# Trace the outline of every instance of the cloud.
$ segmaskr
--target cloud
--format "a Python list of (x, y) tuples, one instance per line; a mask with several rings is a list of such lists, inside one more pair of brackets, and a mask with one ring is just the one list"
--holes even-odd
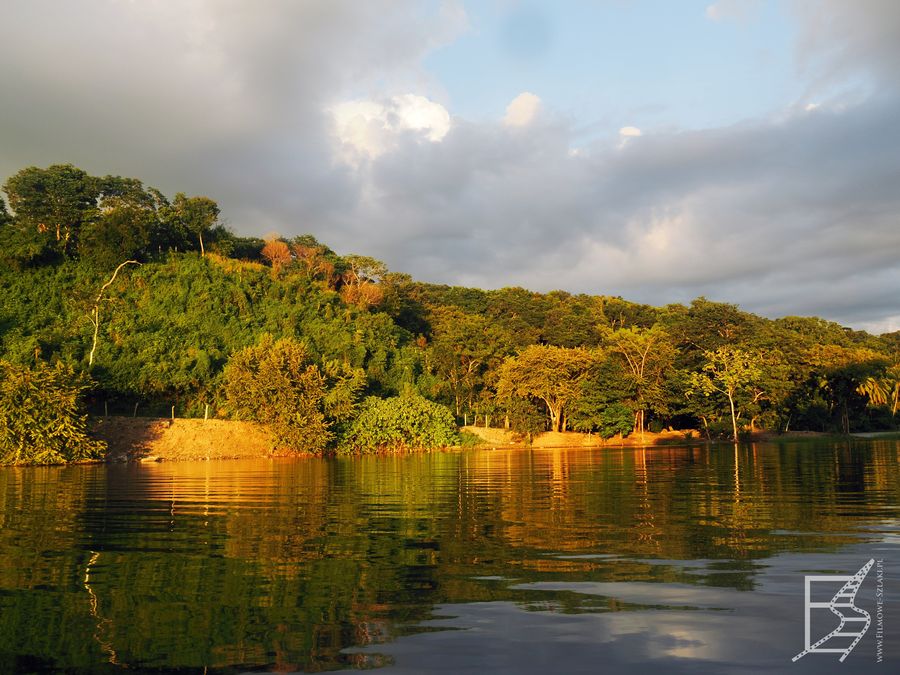
[(900, 288), (900, 192), (900, 83), (891, 65), (900, 62), (895, 5), (830, 2), (794, 5), (800, 25), (799, 56), (832, 84), (864, 74), (879, 85), (866, 96), (808, 98), (774, 116), (727, 127), (694, 131), (655, 129), (634, 142), (640, 130), (629, 126), (591, 143), (579, 123), (526, 90), (510, 102), (503, 120), (476, 122), (453, 115), (453, 103), (422, 65), (424, 57), (465, 31), (466, 18), (459, 6), (406, 2), (265, 3), (259, 6), (238, 2), (132, 3), (32, 1), (10, 3), (0, 27), (0, 58), (12, 65), (28, 55), (28, 68), (0, 68), (0, 133), (4, 141), (0, 176), (28, 165), (70, 161), (94, 173), (137, 176), (171, 194), (178, 190), (216, 197), (233, 228), (244, 233), (314, 234), (340, 252), (368, 253), (423, 280), (497, 287), (507, 285), (613, 294), (658, 305), (705, 295), (770, 315), (815, 314), (857, 326), (895, 326)]
[(840, 111), (818, 111), (730, 128), (647, 136), (624, 153), (598, 142), (575, 156), (570, 151), (574, 129), (546, 121), (530, 125), (528, 139), (499, 135), (492, 125), (461, 124), (436, 147), (405, 146), (360, 170), (366, 197), (340, 229), (343, 245), (352, 245), (364, 232), (354, 222), (379, 231), (379, 238), (369, 246), (393, 265), (435, 281), (490, 286), (518, 284), (533, 288), (617, 294), (655, 304), (688, 300), (701, 294), (741, 304), (768, 315), (817, 314), (858, 325), (895, 312), (899, 285), (900, 231), (895, 225), (900, 203), (895, 187), (900, 177), (900, 132), (894, 122), (898, 108), (895, 97)]
[(274, 0), (256, 6), (235, 0), (134, 3), (87, 0), (76, 5), (45, 0), (21, 0), (7, 4), (0, 27), (0, 59), (19, 64), (27, 53), (27, 67), (0, 69), (2, 154), (0, 177), (26, 166), (70, 161), (92, 172), (137, 176), (171, 194), (180, 190), (217, 197), (232, 224), (243, 231), (290, 231), (322, 221), (354, 204), (357, 186), (344, 164), (334, 164), (333, 119), (329, 111), (344, 101), (362, 99), (384, 100), (413, 90), (426, 96), (439, 87), (420, 66), (423, 56), (458, 37), (467, 22), (460, 5), (450, 2), (426, 6), (412, 0), (366, 3), (343, 0), (302, 3)]
[(628, 142), (633, 138), (639, 137), (642, 135), (642, 131), (638, 128), (633, 126), (626, 126), (619, 129), (620, 141), (618, 145), (620, 149), (625, 147)]
[(816, 76), (819, 86), (841, 84), (849, 78), (862, 76), (873, 80), (875, 90), (887, 86), (895, 89), (900, 83), (900, 70), (897, 66), (900, 61), (900, 4), (893, 0), (855, 0), (849, 3), (842, 0), (794, 0), (791, 6), (798, 21), (799, 33), (797, 44), (798, 59), (804, 70)]
[(522, 92), (512, 100), (506, 109), (506, 113), (503, 119), (503, 123), (507, 126), (514, 127), (521, 127), (529, 125), (534, 119), (540, 110), (541, 104), (541, 99), (535, 94), (528, 92)]
[(396, 95), (383, 103), (367, 100), (358, 100), (341, 103), (331, 109), (335, 134), (342, 145), (342, 156), (352, 164), (359, 160), (359, 154), (374, 158), (395, 147), (400, 134), (413, 131), (418, 139), (434, 142), (440, 142), (450, 129), (451, 123), (450, 115), (443, 106), (425, 97), (413, 94)]
[(735, 20), (741, 22), (746, 21), (757, 14), (760, 10), (762, 6), (762, 0), (721, 0), (707, 6), (705, 12), (707, 18), (713, 21), (717, 22), (729, 20)]

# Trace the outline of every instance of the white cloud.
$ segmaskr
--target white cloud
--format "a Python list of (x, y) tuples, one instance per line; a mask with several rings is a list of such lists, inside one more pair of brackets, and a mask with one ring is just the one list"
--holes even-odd
[(618, 147), (620, 149), (625, 147), (631, 139), (642, 136), (642, 132), (639, 128), (632, 126), (626, 126), (619, 129), (619, 135), (620, 139)]
[(503, 123), (508, 126), (515, 127), (520, 127), (529, 125), (535, 118), (541, 107), (541, 99), (535, 94), (528, 92), (522, 92), (512, 100), (506, 109), (506, 113), (503, 119)]
[(398, 135), (404, 132), (414, 132), (418, 139), (433, 142), (440, 142), (451, 128), (451, 120), (448, 111), (440, 104), (415, 94), (402, 94), (381, 102), (366, 100), (357, 100), (341, 103), (331, 109), (336, 137), (341, 143), (344, 158), (352, 163), (358, 160), (360, 154), (375, 158), (396, 146)]
[[(27, 52), (29, 69), (0, 68), (0, 91), (13, 92), (0, 107), (0, 181), (20, 167), (70, 161), (94, 173), (136, 176), (172, 195), (177, 190), (216, 197), (234, 230), (248, 235), (277, 230), (288, 236), (310, 231), (341, 253), (366, 252), (425, 281), (608, 293), (658, 305), (704, 295), (770, 314), (817, 314), (852, 325), (896, 327), (900, 250), (898, 175), (900, 99), (897, 88), (899, 3), (888, 0), (802, 2), (797, 14), (803, 21), (801, 50), (842, 75), (868, 68), (881, 80), (878, 95), (836, 103), (827, 95), (811, 91), (783, 116), (716, 129), (639, 135), (637, 127), (623, 127), (613, 140), (589, 141), (579, 120), (541, 114), (541, 98), (525, 91), (511, 102), (503, 119), (482, 124), (455, 117), (439, 102), (441, 89), (422, 66), (424, 56), (457, 35), (466, 18), (457, 5), (435, 12), (433, 4), (402, 0), (384, 4), (349, 1), (265, 3), (264, 9), (235, 0), (170, 4), (30, 1), (17, 3), (0, 24), (0, 58), (11, 63)], [(801, 109), (809, 101), (823, 102), (813, 115)]]

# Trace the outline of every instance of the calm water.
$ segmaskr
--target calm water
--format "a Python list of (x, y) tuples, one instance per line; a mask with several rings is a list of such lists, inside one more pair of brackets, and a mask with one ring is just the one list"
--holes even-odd
[[(900, 664), (900, 442), (862, 441), (823, 445), (756, 445), (734, 448), (491, 451), (327, 460), (236, 461), (0, 470), (0, 672), (171, 672), (311, 671), (383, 667), (385, 672), (512, 673), (625, 672), (655, 666), (674, 672), (897, 672)], [(876, 568), (868, 574), (855, 603), (872, 614), (873, 626), (841, 666), (835, 654), (811, 654), (792, 665), (804, 642), (804, 574), (853, 574), (870, 558), (881, 559), (885, 596), (883, 664), (876, 664)], [(814, 641), (833, 627), (816, 609), (811, 630)]]

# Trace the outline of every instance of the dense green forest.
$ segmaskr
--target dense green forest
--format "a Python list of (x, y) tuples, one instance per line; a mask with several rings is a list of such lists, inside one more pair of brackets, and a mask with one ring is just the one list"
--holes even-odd
[[(42, 452), (49, 457), (84, 457), (84, 414), (164, 415), (233, 417), (270, 424), (283, 446), (315, 452), (373, 450), (385, 447), (449, 445), (459, 441), (454, 422), (507, 427), (526, 433), (573, 430), (612, 435), (667, 428), (694, 429), (707, 438), (730, 437), (758, 429), (842, 432), (897, 429), (900, 400), (900, 332), (875, 336), (814, 317), (767, 319), (700, 297), (688, 305), (648, 306), (613, 297), (532, 292), (521, 288), (485, 290), (420, 283), (363, 255), (339, 255), (311, 236), (261, 239), (238, 236), (222, 225), (215, 200), (178, 193), (172, 199), (132, 178), (92, 176), (70, 165), (23, 169), (4, 183), (0, 219), (0, 461), (20, 461), (39, 428), (62, 429)], [(67, 426), (45, 421), (55, 399), (57, 409), (69, 411)]]

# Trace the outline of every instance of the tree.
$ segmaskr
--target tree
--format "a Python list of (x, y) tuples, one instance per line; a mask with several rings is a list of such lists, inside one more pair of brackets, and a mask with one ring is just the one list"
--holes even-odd
[(450, 394), (457, 418), (462, 416), (464, 403), (469, 410), (483, 387), (486, 372), (499, 366), (501, 359), (512, 351), (511, 346), (500, 329), (485, 317), (475, 314), (468, 314), (455, 307), (438, 307), (429, 316), (434, 336), (427, 352), (429, 366), (436, 374), (443, 385), (441, 389)]
[(273, 270), (273, 274), (278, 274), (282, 268), (290, 263), (292, 259), (290, 250), (286, 242), (282, 240), (275, 235), (271, 235), (265, 239), (265, 244), (262, 249), (262, 255), (271, 265)]
[(733, 431), (733, 439), (736, 443), (739, 439), (737, 421), (738, 417), (736, 400), (738, 396), (749, 391), (760, 379), (762, 374), (758, 365), (760, 356), (736, 347), (721, 347), (713, 351), (705, 352), (706, 361), (701, 372), (691, 373), (688, 395), (699, 392), (707, 397), (715, 393), (723, 394), (728, 399)]
[(827, 397), (831, 413), (838, 412), (840, 419), (840, 428), (843, 434), (850, 434), (852, 412), (854, 417), (864, 410), (866, 401), (873, 394), (878, 397), (880, 392), (873, 391), (871, 385), (867, 392), (867, 384), (882, 379), (888, 361), (885, 356), (870, 349), (857, 347), (849, 348), (836, 345), (815, 345), (809, 351), (808, 358), (813, 368), (813, 382)]
[(276, 340), (266, 333), (257, 344), (234, 353), (230, 358), (224, 372), (224, 392), (228, 409), (235, 418), (255, 421), (268, 425), (280, 446), (299, 451), (319, 453), (325, 450), (333, 436), (325, 417), (323, 406), (327, 392), (324, 379), (318, 367), (312, 363), (305, 345), (290, 338)]
[(383, 301), (384, 294), (378, 283), (388, 272), (386, 265), (377, 259), (365, 256), (355, 255), (343, 256), (343, 261), (345, 268), (342, 278), (344, 284), (341, 290), (341, 296), (345, 301), (365, 309), (379, 305)]
[[(571, 402), (568, 413), (573, 429), (584, 432), (599, 432), (605, 439), (620, 433), (627, 435), (634, 430), (636, 414), (634, 407), (625, 403), (636, 401), (634, 383), (627, 374), (625, 363), (619, 355), (607, 353), (604, 358), (600, 358), (582, 383), (580, 395)], [(629, 423), (622, 429), (624, 417)]]
[(55, 464), (86, 460), (101, 459), (105, 451), (105, 444), (90, 437), (87, 430), (87, 417), (83, 409), (82, 396), (90, 384), (69, 366), (59, 363), (52, 366), (41, 363), (32, 368), (17, 366), (5, 361), (0, 361), (0, 464)]
[(8, 211), (5, 201), (0, 197), (0, 229), (6, 226), (12, 222), (12, 218)]
[(109, 206), (95, 218), (83, 226), (79, 246), (79, 255), (86, 261), (100, 269), (109, 269), (124, 257), (145, 259), (149, 257), (150, 247), (157, 225), (156, 213), (131, 204), (123, 203)]
[(20, 171), (8, 179), (3, 187), (15, 216), (21, 238), (21, 254), (28, 260), (36, 259), (48, 251), (67, 256), (74, 252), (82, 225), (95, 214), (99, 192), (97, 180), (70, 164), (51, 166), (45, 169), (29, 167)]
[(626, 377), (634, 388), (635, 399), (634, 432), (644, 432), (646, 412), (648, 408), (663, 409), (665, 405), (663, 384), (668, 373), (672, 368), (675, 355), (675, 350), (667, 333), (658, 325), (648, 329), (636, 327), (622, 328), (614, 331), (601, 326), (601, 333), (605, 344), (610, 351), (620, 357), (625, 367)]
[(171, 204), (166, 210), (167, 220), (171, 226), (181, 231), (184, 235), (198, 238), (201, 255), (205, 256), (205, 250), (203, 238), (203, 234), (210, 231), (216, 222), (220, 213), (217, 203), (210, 198), (201, 196), (193, 197), (188, 197), (183, 193), (177, 193)]
[(552, 431), (565, 431), (567, 426), (566, 419), (566, 406), (581, 393), (581, 382), (587, 377), (591, 367), (597, 361), (598, 353), (581, 348), (565, 348), (541, 345), (531, 345), (522, 350), (517, 356), (508, 358), (500, 368), (497, 392), (501, 400), (513, 397), (540, 399), (546, 405)]

